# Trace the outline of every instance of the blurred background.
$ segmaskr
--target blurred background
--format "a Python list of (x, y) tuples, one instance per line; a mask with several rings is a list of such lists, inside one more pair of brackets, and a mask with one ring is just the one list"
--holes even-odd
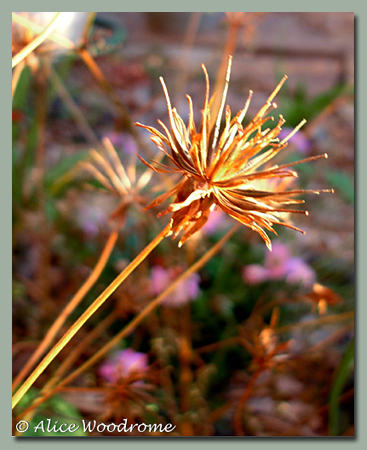
[[(277, 229), (271, 254), (257, 234), (244, 227), (235, 233), (209, 262), (181, 284), (149, 318), (101, 359), (34, 412), (34, 424), (49, 416), (61, 421), (86, 419), (115, 422), (127, 417), (131, 423), (172, 423), (177, 426), (172, 435), (217, 436), (321, 436), (354, 434), (353, 312), (354, 308), (354, 14), (348, 13), (63, 13), (50, 37), (13, 67), (13, 373), (16, 387), (24, 376), (23, 369), (64, 307), (93, 272), (108, 242), (112, 245), (101, 274), (59, 330), (60, 335), (164, 226), (168, 219), (155, 217), (160, 209), (142, 211), (147, 204), (174, 185), (171, 178), (154, 174), (136, 158), (137, 153), (149, 161), (159, 153), (146, 132), (134, 126), (135, 121), (158, 128), (157, 118), (168, 124), (167, 109), (159, 77), (163, 76), (173, 104), (186, 122), (189, 110), (185, 94), (192, 96), (197, 125), (204, 102), (205, 80), (201, 65), (207, 66), (212, 92), (221, 88), (229, 54), (234, 56), (227, 100), (233, 115), (245, 105), (250, 89), (254, 92), (245, 122), (256, 114), (285, 73), (289, 78), (276, 99), (278, 107), (272, 114), (285, 116), (284, 137), (305, 118), (308, 122), (291, 140), (283, 158), (288, 162), (327, 153), (330, 158), (297, 166), (301, 189), (334, 189), (335, 193), (305, 196), (309, 217), (296, 216), (293, 223), (307, 234)], [(65, 376), (99, 350), (187, 268), (215, 245), (235, 221), (215, 210), (205, 228), (179, 250), (176, 241), (166, 239), (126, 281), (41, 376), (14, 412), (18, 419), (53, 374), (74, 354), (74, 358), (61, 375)], [(13, 57), (25, 48), (53, 18), (56, 13), (13, 13)], [(100, 159), (106, 148), (115, 171), (117, 156), (124, 167), (120, 182), (111, 177), (111, 167)]]

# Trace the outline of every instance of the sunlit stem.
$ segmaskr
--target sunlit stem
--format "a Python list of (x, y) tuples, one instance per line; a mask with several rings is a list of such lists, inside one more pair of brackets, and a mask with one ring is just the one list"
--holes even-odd
[(12, 386), (13, 390), (23, 381), (25, 377), (47, 349), (48, 348), (66, 320), (89, 291), (99, 277), (105, 266), (110, 256), (118, 237), (118, 230), (116, 229), (111, 234), (94, 269), (84, 283), (65, 307), (53, 324), (40, 344), (15, 379)]
[(148, 255), (167, 235), (170, 230), (170, 223), (158, 234), (156, 238), (151, 241), (147, 246), (113, 281), (91, 305), (87, 309), (55, 345), (18, 390), (13, 397), (12, 404), (12, 408), (14, 408), (40, 375), (55, 358), (73, 337), (85, 323), (102, 305), (113, 293), (120, 285), (133, 271)]
[(112, 339), (88, 360), (56, 386), (54, 389), (35, 401), (32, 406), (23, 411), (22, 416), (38, 406), (54, 394), (54, 392), (59, 390), (68, 384), (103, 357), (106, 353), (123, 339), (136, 329), (142, 322), (155, 308), (159, 306), (162, 302), (181, 282), (192, 274), (196, 272), (210, 260), (240, 227), (240, 224), (235, 224), (213, 247), (194, 264), (184, 272), (164, 291), (151, 302), (125, 327)]
[(57, 20), (62, 12), (58, 12), (53, 19), (45, 29), (32, 41), (27, 45), (12, 58), (12, 69), (24, 59), (43, 42), (54, 29), (56, 25)]
[(21, 75), (25, 65), (24, 62), (25, 61), (23, 61), (19, 63), (15, 68), (12, 75), (12, 99), (13, 99), (16, 88)]
[[(89, 331), (85, 338), (80, 342), (60, 365), (58, 368), (42, 389), (41, 393), (42, 397), (40, 397), (32, 403), (32, 405), (22, 412), (22, 419), (30, 423), (36, 411), (36, 407), (41, 403), (40, 400), (44, 401), (46, 397), (42, 395), (50, 390), (61, 379), (63, 375), (75, 362), (81, 354), (95, 339), (99, 335), (111, 325), (115, 319), (115, 315), (113, 311), (93, 329)], [(15, 435), (22, 435), (18, 431)]]
[[(34, 33), (40, 33), (44, 30), (43, 26), (30, 20), (23, 16), (12, 12), (12, 22), (16, 23), (33, 32)], [(75, 47), (74, 43), (67, 38), (56, 32), (48, 36), (48, 39), (69, 50), (73, 50)]]
[[(233, 18), (235, 20), (230, 20), (228, 33), (221, 63), (218, 73), (217, 77), (214, 92), (223, 92), (226, 82), (226, 78), (228, 63), (228, 57), (234, 55), (237, 43), (238, 34), (242, 25), (241, 21)], [(221, 97), (217, 96), (214, 100), (212, 108), (212, 112), (210, 124), (211, 129), (214, 125), (219, 112), (221, 105)], [(242, 13), (243, 15), (246, 13)]]

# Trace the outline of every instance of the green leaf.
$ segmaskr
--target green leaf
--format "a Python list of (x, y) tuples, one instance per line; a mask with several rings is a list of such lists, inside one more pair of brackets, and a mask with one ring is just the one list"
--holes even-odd
[(16, 88), (12, 101), (12, 105), (13, 109), (18, 109), (23, 111), (26, 105), (28, 104), (29, 100), (30, 89), (32, 76), (29, 66), (26, 66), (23, 70), (18, 81)]
[(341, 362), (335, 374), (331, 390), (329, 402), (329, 436), (339, 436), (339, 399), (341, 395), (351, 370), (354, 359), (354, 337), (350, 342), (344, 354)]
[(337, 98), (341, 95), (346, 93), (347, 90), (345, 85), (341, 84), (333, 87), (329, 90), (318, 95), (312, 98), (308, 98), (306, 88), (300, 83), (296, 88), (294, 96), (292, 98), (289, 92), (283, 88), (279, 95), (281, 97), (282, 113), (286, 119), (286, 126), (295, 127), (304, 118), (309, 122), (321, 112)]

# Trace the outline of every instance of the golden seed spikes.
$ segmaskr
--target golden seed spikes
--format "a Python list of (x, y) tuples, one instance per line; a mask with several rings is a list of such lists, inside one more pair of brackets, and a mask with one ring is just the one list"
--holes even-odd
[[(230, 55), (218, 113), (213, 117), (213, 95), (210, 99), (208, 72), (202, 64), (206, 86), (200, 126), (195, 127), (192, 100), (187, 96), (189, 104), (189, 119), (187, 127), (171, 104), (167, 88), (162, 77), (160, 78), (166, 100), (169, 118), (169, 127), (162, 124), (166, 136), (151, 127), (138, 124), (149, 131), (154, 137), (154, 143), (167, 155), (174, 166), (171, 171), (181, 173), (182, 178), (174, 188), (151, 203), (148, 208), (160, 204), (172, 195), (177, 197), (160, 215), (172, 213), (171, 230), (174, 238), (182, 232), (181, 245), (205, 224), (215, 205), (235, 219), (258, 233), (270, 249), (271, 243), (266, 231), (276, 234), (275, 226), (279, 225), (305, 233), (289, 222), (288, 214), (299, 213), (309, 215), (308, 211), (286, 209), (286, 205), (303, 203), (303, 200), (294, 199), (294, 195), (311, 193), (332, 192), (334, 190), (285, 190), (298, 175), (296, 171), (288, 169), (299, 164), (329, 157), (325, 154), (309, 157), (299, 161), (287, 164), (270, 166), (269, 161), (287, 146), (289, 140), (307, 122), (303, 119), (296, 128), (280, 141), (281, 126), (285, 121), (281, 115), (274, 129), (262, 129), (267, 120), (275, 120), (267, 114), (279, 107), (273, 100), (287, 79), (286, 75), (282, 78), (261, 109), (245, 127), (242, 124), (254, 92), (250, 90), (245, 106), (231, 120), (231, 110), (225, 104), (229, 82), (232, 60)], [(161, 164), (152, 165), (145, 163), (158, 172), (168, 171), (169, 167)], [(225, 125), (220, 135), (220, 127), (223, 111), (225, 111)], [(270, 145), (270, 150), (262, 151)]]

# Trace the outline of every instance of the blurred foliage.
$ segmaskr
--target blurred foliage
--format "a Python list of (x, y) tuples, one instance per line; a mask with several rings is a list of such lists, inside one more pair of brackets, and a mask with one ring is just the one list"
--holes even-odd
[(292, 127), (297, 126), (300, 121), (305, 118), (309, 122), (313, 120), (319, 114), (334, 101), (339, 97), (349, 92), (350, 88), (344, 84), (340, 84), (333, 87), (328, 91), (312, 97), (308, 95), (306, 85), (300, 83), (297, 86), (292, 96), (290, 93), (286, 83), (279, 95), (281, 99), (282, 109), (282, 113), (287, 120), (286, 125)]
[(332, 171), (328, 170), (326, 177), (331, 187), (333, 187), (336, 192), (348, 202), (352, 205), (354, 205), (354, 181), (351, 176), (344, 172), (339, 170)]

